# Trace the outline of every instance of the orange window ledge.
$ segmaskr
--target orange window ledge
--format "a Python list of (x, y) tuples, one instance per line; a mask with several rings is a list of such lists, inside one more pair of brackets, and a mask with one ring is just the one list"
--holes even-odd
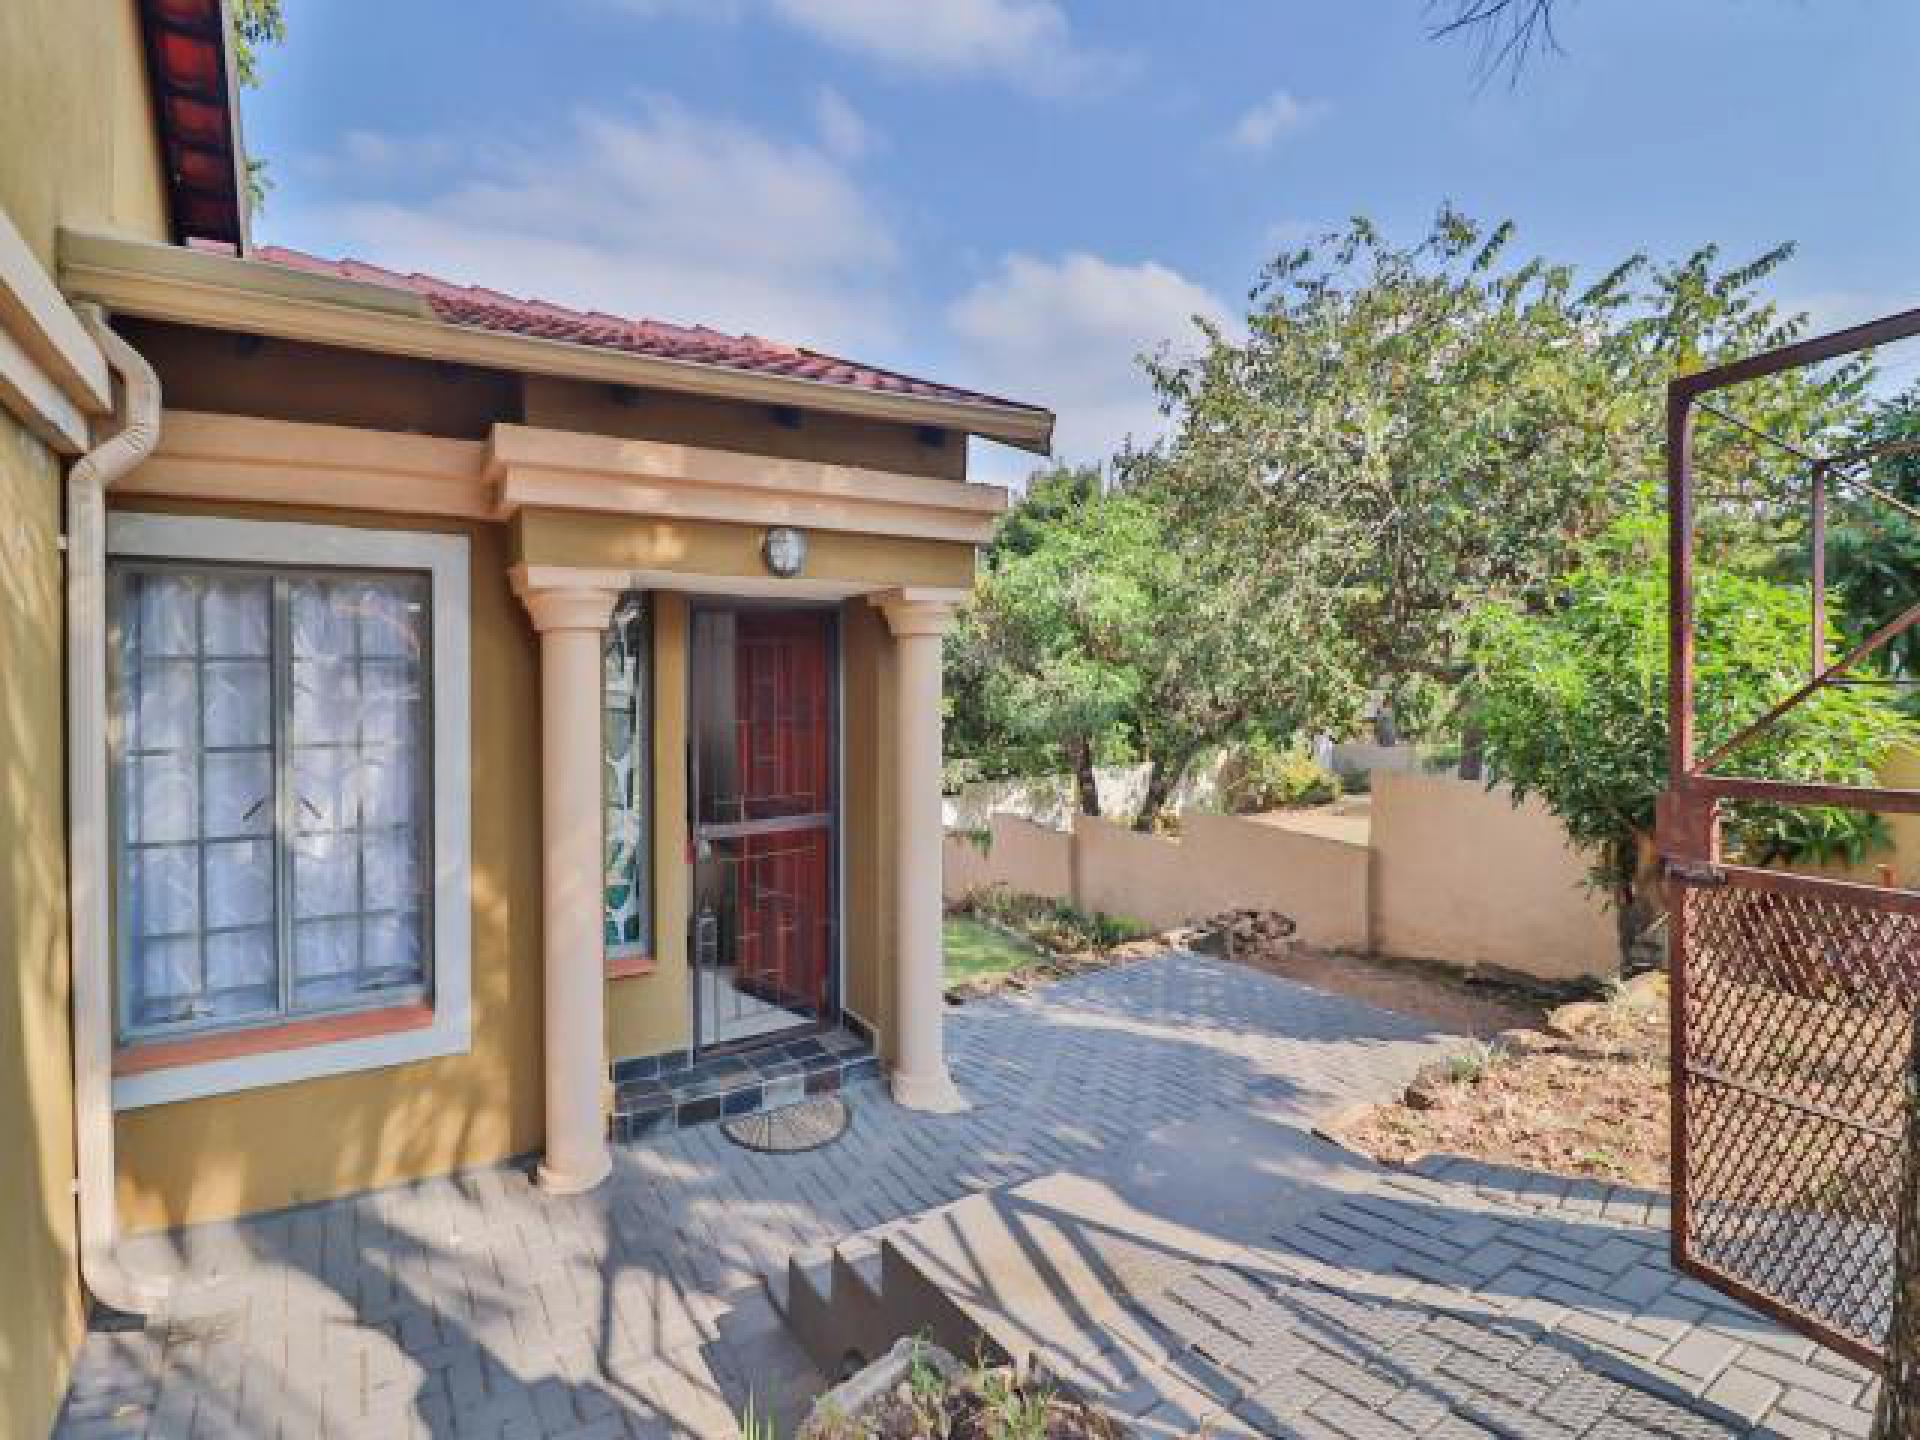
[(606, 965), (606, 979), (632, 978), (654, 974), (657, 968), (657, 959), (651, 953), (636, 953), (608, 958)]
[(213, 1061), (302, 1048), (426, 1028), (434, 1022), (431, 1005), (415, 1004), (288, 1022), (284, 1024), (129, 1046), (116, 1051), (111, 1069), (115, 1075), (130, 1075)]

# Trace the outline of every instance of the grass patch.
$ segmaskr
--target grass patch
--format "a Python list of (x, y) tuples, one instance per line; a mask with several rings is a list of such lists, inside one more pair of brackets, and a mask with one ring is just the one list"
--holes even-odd
[(1033, 965), (1042, 955), (1036, 948), (1020, 943), (997, 929), (967, 917), (948, 917), (944, 923), (945, 980), (948, 984), (1003, 974)]

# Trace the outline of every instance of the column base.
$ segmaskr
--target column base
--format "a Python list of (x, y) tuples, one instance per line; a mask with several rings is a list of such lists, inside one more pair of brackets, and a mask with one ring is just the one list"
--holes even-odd
[(939, 1071), (928, 1074), (913, 1075), (896, 1069), (889, 1074), (889, 1087), (891, 1096), (895, 1102), (903, 1107), (927, 1113), (948, 1114), (964, 1112), (972, 1108), (943, 1066)]
[(536, 1166), (535, 1183), (541, 1191), (551, 1196), (562, 1197), (586, 1193), (596, 1188), (610, 1176), (613, 1166), (612, 1157), (603, 1151), (593, 1166), (585, 1170), (562, 1170), (551, 1167), (545, 1159)]

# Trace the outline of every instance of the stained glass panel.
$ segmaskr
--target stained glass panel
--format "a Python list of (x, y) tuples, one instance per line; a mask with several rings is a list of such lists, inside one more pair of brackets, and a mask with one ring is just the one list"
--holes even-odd
[(648, 952), (652, 944), (649, 799), (650, 707), (650, 617), (643, 595), (629, 593), (617, 605), (605, 642), (603, 672), (603, 727), (605, 819), (604, 944), (609, 957)]

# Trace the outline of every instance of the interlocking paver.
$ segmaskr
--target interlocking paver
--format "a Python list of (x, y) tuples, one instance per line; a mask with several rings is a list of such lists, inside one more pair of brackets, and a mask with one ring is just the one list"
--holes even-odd
[[(788, 1418), (822, 1382), (774, 1320), (757, 1280), (793, 1252), (901, 1220), (977, 1189), (1015, 1184), (1057, 1168), (1097, 1168), (1161, 1127), (1250, 1108), (1300, 1128), (1341, 1102), (1393, 1093), (1440, 1044), (1423, 1024), (1219, 962), (1178, 954), (963, 1008), (947, 1022), (954, 1072), (973, 1109), (933, 1118), (898, 1110), (875, 1088), (854, 1092), (854, 1125), (836, 1145), (803, 1157), (767, 1157), (735, 1148), (707, 1127), (622, 1148), (613, 1181), (593, 1195), (553, 1201), (507, 1166), (136, 1243), (136, 1262), (170, 1261), (211, 1282), (142, 1332), (90, 1335), (76, 1368), (60, 1440), (87, 1434), (568, 1437), (731, 1434), (750, 1391)], [(1213, 1418), (1219, 1433), (1412, 1434), (1439, 1440), (1494, 1434), (1722, 1434), (1762, 1419), (1784, 1434), (1854, 1433), (1870, 1402), (1866, 1380), (1665, 1268), (1663, 1197), (1439, 1157), (1332, 1205), (1238, 1269), (1205, 1267), (1164, 1297), (1181, 1337), (1127, 1382), (1161, 1434)], [(1619, 1379), (1654, 1371), (1583, 1343), (1581, 1327), (1717, 1375), (1703, 1402), (1651, 1397)], [(1619, 1395), (1640, 1394), (1646, 1430), (1620, 1429)], [(1098, 1375), (1097, 1342), (1075, 1368)], [(1693, 1429), (1654, 1429), (1655, 1414)]]

